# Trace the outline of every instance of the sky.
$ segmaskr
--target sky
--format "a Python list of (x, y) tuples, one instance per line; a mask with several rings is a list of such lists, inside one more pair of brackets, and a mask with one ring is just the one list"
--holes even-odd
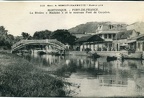
[[(81, 1), (83, 2), (74, 2), (62, 1), (64, 2), (56, 1), (50, 2), (46, 1), (48, 2), (0, 2), (0, 26), (4, 26), (9, 32), (9, 34), (13, 34), (15, 36), (20, 36), (22, 32), (26, 32), (30, 34), (31, 35), (33, 35), (35, 31), (48, 30), (53, 31), (59, 29), (68, 29), (76, 26), (80, 24), (83, 24), (87, 22), (93, 22), (97, 21), (99, 22), (103, 21), (122, 22), (129, 24), (139, 21), (144, 21), (144, 3), (143, 1), (135, 2), (137, 1), (125, 2), (96, 2), (92, 1), (87, 2)], [(42, 12), (46, 13), (48, 9), (52, 10), (53, 9), (66, 9), (68, 12), (73, 10), (80, 9), (96, 9), (101, 12), (106, 12), (108, 13), (94, 14), (95, 13), (89, 14), (40, 14), (30, 14), (31, 12), (35, 13), (36, 12)], [(64, 5), (69, 5), (84, 4), (87, 6), (71, 6), (59, 7), (57, 6), (61, 4)], [(45, 5), (45, 6), (41, 7), (39, 6), (41, 5)], [(93, 5), (95, 6), (89, 6), (89, 4)], [(48, 5), (50, 5), (51, 6), (46, 6)]]

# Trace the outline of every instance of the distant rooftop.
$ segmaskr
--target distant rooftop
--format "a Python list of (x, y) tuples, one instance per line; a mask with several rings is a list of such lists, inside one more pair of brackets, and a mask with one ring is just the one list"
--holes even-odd
[(87, 42), (102, 41), (104, 41), (104, 39), (103, 39), (97, 35), (88, 35), (90, 36), (86, 36), (79, 38), (76, 42), (76, 43)]
[(114, 34), (119, 32), (121, 31), (103, 31), (96, 33), (97, 34)]
[(140, 34), (139, 36), (133, 37), (129, 40), (136, 40), (141, 38), (144, 37), (144, 34)]
[(132, 36), (133, 31), (134, 31), (138, 34), (137, 35), (139, 34), (134, 30), (127, 30), (127, 31), (118, 32), (114, 39), (116, 40), (117, 38), (117, 40), (122, 39), (126, 39), (130, 38), (131, 34)]
[(111, 32), (115, 31), (119, 31), (128, 30), (126, 29), (127, 25), (126, 24), (116, 23), (105, 23), (107, 24), (103, 24), (99, 25), (96, 31), (96, 33), (102, 33), (103, 31), (107, 31), (105, 33), (109, 31)]

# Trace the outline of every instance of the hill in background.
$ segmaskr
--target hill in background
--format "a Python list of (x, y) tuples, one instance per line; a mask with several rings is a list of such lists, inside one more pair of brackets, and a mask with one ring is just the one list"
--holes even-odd
[(135, 29), (136, 31), (142, 33), (140, 34), (144, 34), (144, 22), (136, 22), (127, 26), (127, 30)]
[[(88, 23), (78, 25), (75, 27), (69, 29), (69, 32), (72, 33), (82, 34), (87, 33), (93, 33), (97, 31), (95, 30), (99, 27), (97, 26), (103, 24), (108, 23), (112, 23), (110, 22), (86, 22)], [(144, 22), (136, 22), (134, 23), (129, 25), (128, 23), (127, 30), (135, 29), (136, 31), (142, 33), (140, 34), (144, 34)]]
[(109, 22), (86, 22), (88, 23), (77, 25), (77, 26), (70, 29), (69, 30), (70, 33), (76, 33), (80, 34), (87, 33), (94, 33), (96, 30), (99, 24), (104, 24)]

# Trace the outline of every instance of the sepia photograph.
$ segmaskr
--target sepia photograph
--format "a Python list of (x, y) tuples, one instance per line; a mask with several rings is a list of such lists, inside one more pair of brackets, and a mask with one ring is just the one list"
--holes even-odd
[(0, 97), (93, 97), (97, 98), (104, 97), (114, 98), (123, 97), (130, 97), (135, 98), (140, 97), (144, 97), (144, 1), (131, 2), (133, 1), (125, 2), (116, 2), (112, 1), (107, 2), (103, 1), (99, 2), (90, 1), (72, 2), (63, 1), (49, 2), (40, 2), (0, 2)]

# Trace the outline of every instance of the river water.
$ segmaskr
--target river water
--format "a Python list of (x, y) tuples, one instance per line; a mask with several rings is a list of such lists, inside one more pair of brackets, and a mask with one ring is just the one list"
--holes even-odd
[(113, 61), (109, 61), (104, 57), (103, 57), (96, 59), (89, 58), (85, 56), (75, 56), (71, 55), (67, 56), (62, 56), (42, 55), (42, 56), (35, 54), (36, 55), (25, 56), (25, 58), (31, 62), (31, 63), (39, 65), (38, 67), (44, 70), (51, 71), (56, 71), (58, 72), (60, 76), (65, 77), (65, 79), (69, 82), (77, 85), (77, 87), (72, 87), (68, 88), (74, 91), (72, 95), (72, 96), (85, 97), (101, 97), (120, 96), (128, 96), (126, 97), (133, 96), (133, 97), (140, 96), (144, 96), (144, 61), (136, 60), (126, 60), (122, 61), (118, 60)]

